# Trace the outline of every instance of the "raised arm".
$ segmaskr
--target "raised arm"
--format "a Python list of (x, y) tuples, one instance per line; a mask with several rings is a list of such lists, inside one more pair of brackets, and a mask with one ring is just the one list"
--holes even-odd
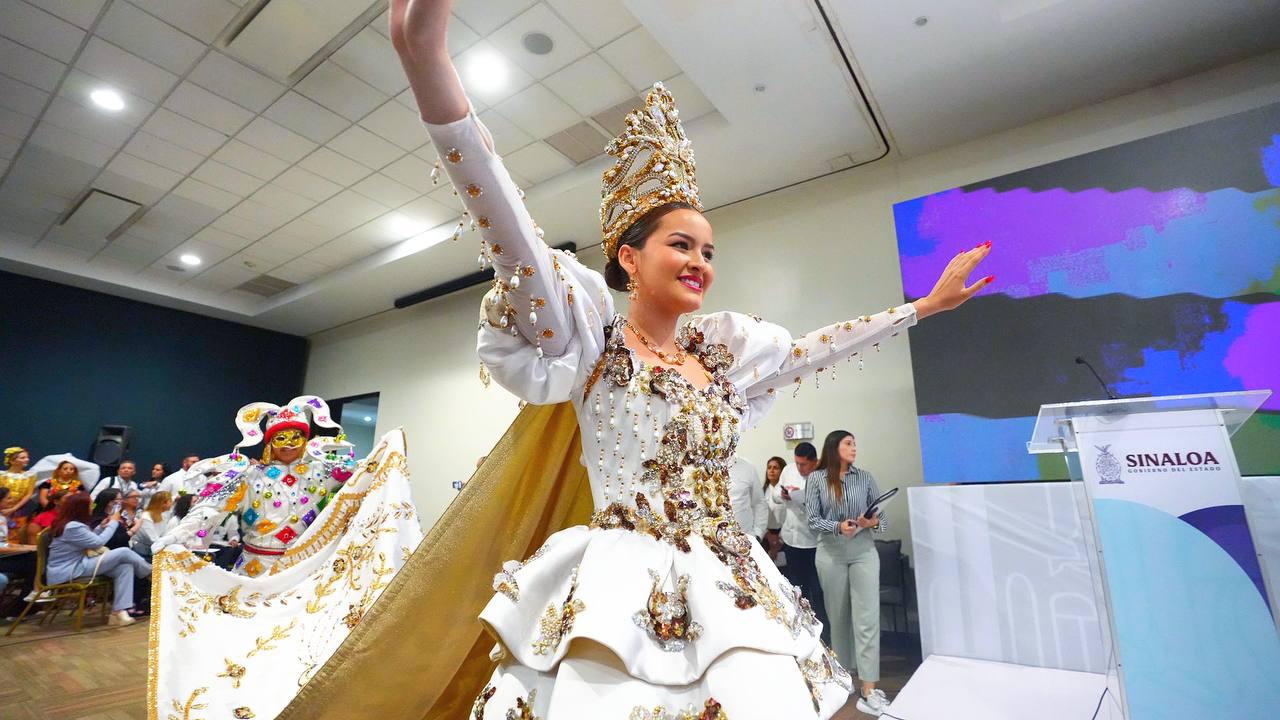
[(442, 125), (459, 120), (468, 114), (470, 105), (456, 71), (449, 57), (446, 40), (447, 26), (453, 4), (452, 0), (390, 0), (389, 17), (390, 39), (398, 54), (418, 105), (422, 119), (429, 124)]

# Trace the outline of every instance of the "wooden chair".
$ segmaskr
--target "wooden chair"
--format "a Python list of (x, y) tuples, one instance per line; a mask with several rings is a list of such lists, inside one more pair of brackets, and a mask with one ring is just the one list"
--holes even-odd
[(75, 614), (75, 629), (78, 633), (82, 628), (86, 599), (92, 592), (98, 600), (104, 622), (108, 616), (110, 605), (111, 580), (104, 576), (90, 578), (77, 578), (67, 582), (51, 585), (47, 583), (46, 573), (47, 557), (53, 536), (46, 530), (39, 535), (37, 543), (37, 561), (32, 598), (7, 631), (6, 636), (11, 635), (17, 627), (40, 600), (47, 598), (55, 602), (54, 612), (46, 614), (45, 622), (49, 622), (56, 613), (57, 605), (66, 599), (75, 598), (77, 603)]

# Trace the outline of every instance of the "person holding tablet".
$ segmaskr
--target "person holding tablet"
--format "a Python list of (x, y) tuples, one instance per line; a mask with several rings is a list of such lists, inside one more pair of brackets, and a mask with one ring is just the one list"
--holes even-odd
[(857, 450), (855, 437), (847, 431), (837, 429), (826, 436), (817, 468), (806, 477), (805, 502), (809, 525), (818, 537), (815, 565), (831, 627), (832, 646), (842, 665), (851, 669), (856, 667), (861, 689), (856, 706), (860, 712), (880, 716), (889, 703), (883, 692), (875, 687), (879, 679), (880, 649), (879, 557), (871, 536), (872, 532), (883, 533), (887, 527), (877, 511), (868, 512), (882, 495), (871, 473), (853, 466)]

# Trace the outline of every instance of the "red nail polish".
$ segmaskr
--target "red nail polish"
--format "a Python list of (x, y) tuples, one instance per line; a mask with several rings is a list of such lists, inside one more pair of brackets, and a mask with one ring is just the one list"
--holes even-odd
[(988, 284), (993, 283), (995, 279), (994, 275), (990, 276), (987, 276), (984, 281)]
[(993, 243), (989, 240), (984, 243), (986, 247), (990, 248), (992, 244)]

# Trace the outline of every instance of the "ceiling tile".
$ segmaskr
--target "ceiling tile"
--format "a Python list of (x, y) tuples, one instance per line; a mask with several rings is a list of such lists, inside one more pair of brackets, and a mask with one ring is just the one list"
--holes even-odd
[(626, 9), (621, 0), (591, 0), (587, 3), (580, 0), (547, 0), (553, 9), (585, 40), (594, 48), (598, 48), (617, 38), (626, 32), (640, 25), (639, 21)]
[(543, 85), (537, 84), (498, 104), (495, 108), (501, 116), (509, 120), (522, 130), (536, 138), (545, 138), (569, 127), (583, 119), (568, 105)]
[(161, 138), (207, 156), (217, 150), (227, 139), (227, 135), (195, 122), (163, 108), (159, 108), (141, 128), (146, 131)]
[(178, 185), (172, 192), (177, 195), (207, 206), (224, 211), (228, 210), (240, 201), (241, 197), (209, 185), (193, 178), (188, 178)]
[[(131, 201), (143, 206), (147, 206), (156, 202), (169, 192), (170, 187), (158, 187), (153, 184), (140, 181), (132, 177), (115, 172), (109, 165), (93, 180), (93, 188)], [(122, 154), (116, 156), (116, 160), (126, 156)]]
[(260, 223), (243, 217), (227, 213), (220, 216), (212, 222), (211, 227), (227, 233), (241, 237), (251, 242), (255, 241), (266, 235), (272, 228), (264, 226)]
[(32, 49), (65, 63), (73, 59), (85, 33), (74, 25), (25, 3), (11, 0), (0, 5), (0, 34)]
[(536, 139), (493, 110), (486, 110), (477, 116), (489, 131), (494, 140), (497, 151), (500, 155), (505, 155), (533, 142)]
[(442, 203), (429, 197), (422, 197), (406, 204), (396, 210), (397, 212), (421, 224), (428, 229), (436, 227), (444, 223), (452, 221), (459, 216), (461, 205), (456, 208), (448, 203)]
[(7, 167), (7, 161), (12, 160), (17, 154), (22, 145), (23, 140), (5, 135), (0, 137), (0, 157), (6, 161), (6, 169)]
[(30, 136), (29, 142), (57, 153), (96, 167), (103, 167), (115, 152), (115, 148), (102, 144), (46, 122), (41, 122)]
[(329, 267), (306, 257), (298, 257), (279, 267), (272, 270), (271, 275), (299, 285), (331, 272)]
[(122, 146), (134, 132), (135, 128), (128, 124), (119, 122), (104, 113), (90, 110), (63, 97), (57, 97), (50, 105), (41, 123), (50, 123), (105, 145), (115, 148)]
[(631, 85), (637, 92), (649, 88), (653, 83), (679, 74), (681, 69), (644, 27), (639, 27), (604, 47), (599, 52)]
[(319, 143), (326, 142), (350, 125), (349, 121), (295, 92), (289, 91), (273, 104), (264, 114), (281, 125)]
[(181, 229), (190, 229), (183, 237), (188, 237), (220, 215), (221, 211), (204, 204), (171, 193), (150, 209), (142, 220), (157, 214), (157, 225), (162, 228)]
[(196, 179), (241, 197), (246, 197), (262, 185), (264, 181), (245, 173), (213, 160), (207, 160), (190, 176)]
[(538, 183), (572, 169), (574, 164), (544, 142), (536, 142), (506, 157), (504, 162), (512, 171), (526, 178), (534, 184)]
[(255, 277), (260, 274), (257, 270), (245, 267), (241, 263), (229, 258), (191, 279), (186, 285), (216, 291), (224, 291), (229, 290)]
[(30, 85), (5, 76), (0, 74), (0, 106), (36, 118), (42, 110), (49, 97), (50, 93), (42, 91)]
[(455, 57), (480, 39), (479, 35), (454, 14), (450, 19), (446, 39), (448, 55)]
[(222, 248), (235, 252), (245, 247), (252, 241), (237, 235), (223, 231), (217, 228), (210, 226), (202, 229), (190, 239)]
[(351, 189), (382, 204), (392, 208), (398, 207), (418, 197), (420, 193), (381, 174), (374, 174), (354, 185)]
[(277, 185), (317, 202), (323, 201), (342, 190), (341, 186), (303, 169), (295, 166), (285, 171), (273, 181)]
[(163, 167), (185, 175), (193, 171), (204, 159), (202, 155), (145, 132), (138, 132), (124, 147), (125, 151)]
[(354, 36), (332, 55), (332, 60), (353, 75), (386, 95), (395, 95), (408, 87), (409, 83), (395, 51), (387, 37), (367, 27)]
[(81, 28), (86, 29), (90, 27), (97, 16), (105, 0), (27, 0), (35, 5)]
[(191, 268), (188, 272), (194, 272), (206, 267), (214, 266), (234, 254), (236, 250), (205, 242), (193, 236), (185, 241), (163, 256), (156, 262), (166, 264), (181, 264), (180, 257), (185, 254), (191, 254), (201, 259), (201, 265), (196, 268)]
[(24, 138), (34, 125), (35, 118), (27, 115), (0, 108), (0, 134), (16, 140)]
[(96, 35), (169, 71), (180, 75), (185, 74), (206, 50), (205, 44), (125, 2), (114, 2), (94, 30)]
[(179, 76), (94, 36), (88, 42), (76, 62), (76, 66), (85, 72), (115, 85), (120, 89), (129, 91), (153, 102), (160, 102), (177, 83)]
[[(537, 4), (492, 34), (488, 39), (501, 53), (524, 69), (537, 79), (541, 79), (587, 54), (591, 49), (572, 29), (544, 4)], [(530, 52), (523, 47), (522, 38), (533, 31), (547, 34), (553, 41), (551, 52), (539, 55)]]
[(237, 6), (225, 0), (130, 0), (153, 15), (207, 43), (211, 43), (223, 30), (239, 10)]
[(296, 162), (316, 148), (317, 144), (263, 117), (259, 116), (236, 136), (247, 144), (290, 162)]
[(309, 247), (316, 247), (340, 234), (327, 229), (300, 217), (296, 218), (280, 228), (277, 232), (286, 233), (304, 240)]
[(380, 92), (340, 67), (332, 61), (326, 61), (320, 65), (295, 86), (297, 90), (308, 97), (353, 121), (358, 120), (390, 97)]
[[(304, 253), (319, 246), (331, 238), (323, 237), (319, 234), (314, 232), (297, 233), (290, 229), (291, 222), (267, 235), (263, 240), (276, 246), (299, 254)], [(296, 221), (307, 222), (300, 219)]]
[(211, 52), (200, 62), (187, 78), (201, 86), (256, 112), (262, 112), (285, 91), (284, 87), (269, 78), (218, 52)]
[[(458, 72), (469, 97), (473, 100), (491, 106), (532, 84), (534, 80), (530, 75), (507, 58), (486, 40), (481, 40), (460, 54), (455, 61)], [(494, 59), (507, 69), (507, 76), (503, 82), (489, 84), (485, 83), (479, 69), (488, 66)]]
[(101, 166), (80, 161), (55, 149), (51, 150), (43, 146), (28, 142), (19, 158), (14, 159), (8, 171), (9, 175), (4, 184), (4, 191), (20, 186), (35, 192), (54, 194), (66, 198), (78, 198), (84, 188), (99, 171)]
[(414, 155), (407, 155), (382, 169), (383, 174), (421, 193), (431, 192), (436, 186), (431, 182), (430, 175), (432, 168), (431, 164)]
[(257, 224), (268, 232), (281, 226), (293, 219), (294, 215), (282, 209), (269, 206), (253, 201), (247, 200), (233, 207), (229, 212), (230, 215), (243, 218)]
[(454, 7), (454, 13), (473, 29), (482, 35), (487, 35), (534, 4), (534, 0), (458, 0)]
[(307, 220), (322, 226), (329, 227), (340, 232), (345, 232), (361, 225), (386, 212), (388, 208), (383, 205), (350, 190), (345, 190), (302, 216)]
[(675, 99), (679, 108), (681, 121), (688, 122), (703, 116), (715, 110), (715, 108), (696, 85), (690, 80), (686, 74), (681, 74), (665, 81), (664, 84)]
[(215, 160), (258, 178), (262, 180), (270, 180), (280, 174), (289, 166), (287, 162), (267, 153), (258, 150), (238, 140), (233, 138), (210, 157)]
[(402, 156), (405, 151), (359, 126), (353, 126), (328, 143), (329, 147), (372, 169), (379, 169)]
[(127, 153), (120, 153), (107, 165), (106, 169), (137, 181), (154, 187), (166, 191), (175, 186), (183, 179), (183, 175)]
[(577, 61), (546, 79), (543, 83), (582, 116), (590, 116), (634, 97), (635, 93), (629, 84), (597, 54), (591, 54)]
[(50, 92), (54, 90), (65, 68), (64, 64), (0, 36), (0, 68), (3, 68), (3, 73), (28, 84)]
[[(438, 189), (428, 194), (428, 199), (437, 205), (448, 208), (451, 212), (450, 218), (455, 217), (463, 211), (464, 207), (460, 198), (450, 184), (447, 181), (442, 183)], [(410, 202), (410, 207), (414, 204)]]
[(134, 271), (151, 264), (162, 252), (158, 249), (141, 249), (126, 245), (121, 245), (118, 239), (110, 243), (95, 257), (90, 261), (91, 265), (98, 267), (112, 269), (123, 272)]
[(252, 112), (191, 82), (182, 82), (165, 101), (163, 106), (195, 121), (229, 135), (233, 135), (246, 125), (255, 116)]
[(370, 170), (362, 165), (325, 147), (320, 147), (300, 162), (299, 166), (319, 176), (344, 186), (351, 185), (370, 174)]
[(396, 101), (390, 100), (361, 120), (360, 125), (406, 150), (413, 150), (430, 141), (426, 130), (416, 114)]

